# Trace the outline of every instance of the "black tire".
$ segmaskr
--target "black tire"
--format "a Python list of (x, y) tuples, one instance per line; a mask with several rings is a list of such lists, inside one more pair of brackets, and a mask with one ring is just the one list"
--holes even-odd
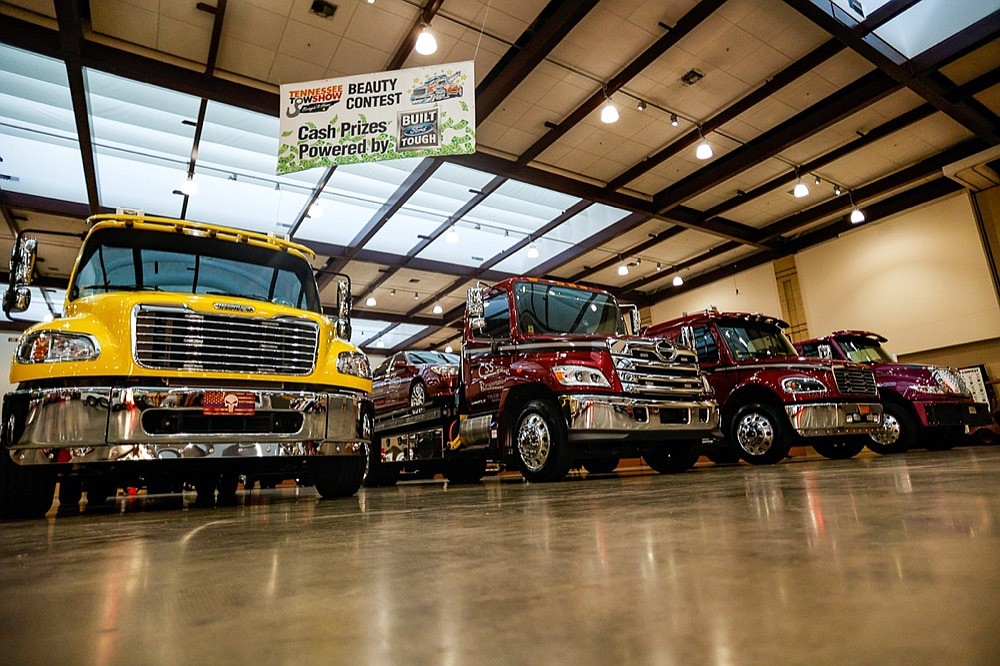
[(401, 464), (382, 463), (380, 455), (375, 452), (375, 445), (374, 440), (371, 444), (365, 442), (363, 448), (367, 462), (363, 465), (362, 484), (366, 487), (391, 487), (398, 483), (402, 468)]
[(870, 436), (870, 440), (867, 444), (868, 448), (877, 453), (885, 455), (903, 453), (916, 445), (919, 431), (917, 421), (905, 406), (892, 402), (885, 402), (883, 409), (883, 418), (881, 427), (876, 433)]
[(729, 448), (711, 448), (703, 450), (703, 454), (712, 462), (718, 465), (738, 464), (740, 460), (740, 456)]
[(238, 475), (234, 474), (224, 474), (220, 476), (217, 486), (217, 493), (218, 491), (217, 502), (221, 505), (232, 505), (236, 503), (239, 480)]
[(557, 409), (551, 402), (544, 400), (532, 400), (527, 403), (516, 417), (511, 434), (517, 467), (526, 480), (537, 482), (546, 482), (559, 481), (565, 477), (574, 461), (574, 449), (568, 441), (565, 424)]
[(12, 460), (6, 447), (0, 446), (0, 519), (32, 519), (43, 518), (52, 505), (55, 492), (56, 477), (53, 471), (43, 466), (22, 466)]
[(762, 403), (750, 403), (739, 408), (730, 424), (728, 435), (735, 450), (742, 459), (752, 464), (776, 464), (786, 457), (791, 446), (790, 439), (787, 435), (788, 426), (785, 417), (770, 405)]
[(422, 381), (417, 380), (410, 386), (409, 393), (409, 405), (412, 411), (418, 412), (422, 412), (427, 401), (426, 385)]
[(662, 444), (654, 448), (650, 448), (643, 451), (642, 458), (650, 468), (662, 474), (673, 474), (683, 472), (693, 467), (700, 455), (700, 440), (689, 440)]
[(353, 496), (361, 486), (364, 474), (365, 461), (363, 456), (345, 456), (321, 461), (314, 461), (310, 467), (316, 489), (323, 499), (327, 499)]
[(486, 473), (487, 460), (481, 456), (475, 456), (467, 455), (453, 458), (447, 465), (443, 474), (451, 484), (471, 484), (478, 483)]
[(865, 440), (847, 440), (845, 441), (828, 441), (812, 443), (814, 450), (821, 455), (829, 459), (848, 459), (854, 457), (864, 449), (865, 445)]
[(582, 467), (590, 473), (594, 474), (611, 473), (618, 467), (620, 461), (620, 457), (604, 457), (600, 458), (587, 459), (582, 461)]
[(84, 483), (84, 489), (87, 494), (87, 506), (95, 508), (107, 505), (113, 503), (116, 496), (118, 488), (117, 484), (114, 480), (107, 478), (95, 477), (86, 479)]
[(218, 477), (214, 475), (207, 475), (195, 479), (193, 483), (196, 493), (196, 498), (195, 502), (196, 506), (207, 507), (215, 506), (215, 494), (218, 484)]
[(79, 505), (82, 498), (83, 488), (81, 480), (77, 477), (67, 477), (59, 480), (58, 496), (60, 508), (60, 511), (79, 511)]

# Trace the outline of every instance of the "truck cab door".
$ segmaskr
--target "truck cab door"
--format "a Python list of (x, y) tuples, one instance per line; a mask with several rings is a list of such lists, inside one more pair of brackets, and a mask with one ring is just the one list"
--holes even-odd
[(509, 373), (512, 354), (512, 336), (510, 298), (507, 291), (497, 291), (486, 295), (483, 301), (483, 327), (472, 328), (470, 337), (465, 346), (466, 390), (469, 407), (472, 412), (495, 409), (499, 406), (500, 396)]
[(721, 405), (739, 380), (739, 374), (731, 365), (722, 362), (721, 340), (713, 326), (709, 325), (701, 325), (690, 328), (694, 349), (698, 356), (699, 366), (705, 374), (715, 392), (715, 398)]

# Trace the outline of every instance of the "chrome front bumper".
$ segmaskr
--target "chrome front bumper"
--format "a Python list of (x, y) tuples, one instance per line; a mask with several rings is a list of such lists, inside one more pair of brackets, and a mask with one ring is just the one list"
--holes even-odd
[[(13, 459), (22, 464), (72, 463), (199, 458), (254, 458), (358, 455), (371, 436), (371, 405), (369, 397), (352, 393), (263, 390), (228, 390), (254, 399), (254, 414), (274, 422), (290, 422), (296, 425), (283, 432), (265, 431), (258, 420), (249, 432), (239, 430), (240, 420), (204, 414), (204, 397), (209, 388), (113, 388), (105, 386), (11, 391), (4, 399), (5, 433), (19, 432), (15, 442), (5, 442)], [(156, 415), (158, 425), (167, 420), (198, 425), (186, 431), (182, 424), (172, 432), (148, 432), (145, 416)]]
[(877, 431), (880, 427), (883, 410), (881, 403), (814, 403), (786, 405), (785, 409), (793, 429), (802, 437), (810, 437), (836, 435), (865, 435)]
[(699, 438), (715, 433), (718, 429), (719, 413), (715, 400), (691, 401), (647, 400), (618, 396), (592, 395), (561, 395), (559, 400), (566, 417), (570, 439), (593, 438), (604, 438), (610, 441), (626, 439), (639, 439), (646, 440)]

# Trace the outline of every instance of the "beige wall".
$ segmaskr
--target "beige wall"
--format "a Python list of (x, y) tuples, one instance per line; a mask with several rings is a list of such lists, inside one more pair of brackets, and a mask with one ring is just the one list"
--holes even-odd
[(836, 329), (855, 328), (874, 330), (889, 338), (888, 349), (899, 356), (996, 338), (1000, 329), (1000, 311), (967, 192), (951, 197), (862, 228), (833, 241), (798, 253), (796, 263), (810, 332), (816, 336)]
[(685, 312), (694, 312), (704, 310), (712, 304), (722, 311), (760, 312), (777, 316), (781, 316), (781, 308), (773, 266), (767, 263), (718, 282), (694, 289), (678, 296), (651, 306), (650, 313), (652, 323), (660, 323), (680, 316)]

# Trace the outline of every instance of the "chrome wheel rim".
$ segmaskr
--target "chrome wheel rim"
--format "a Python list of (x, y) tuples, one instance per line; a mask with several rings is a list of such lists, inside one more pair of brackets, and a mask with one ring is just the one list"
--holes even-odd
[(411, 407), (418, 407), (423, 405), (426, 401), (426, 391), (424, 385), (419, 383), (413, 385), (410, 392), (410, 403)]
[(737, 443), (743, 451), (752, 456), (759, 456), (764, 454), (773, 447), (775, 439), (775, 433), (773, 425), (767, 417), (755, 412), (747, 414), (741, 418), (736, 430)]
[(875, 442), (884, 446), (890, 446), (894, 444), (899, 440), (901, 432), (899, 421), (888, 411), (883, 414), (882, 424), (880, 428), (870, 435)]
[(547, 461), (551, 451), (551, 435), (548, 425), (543, 417), (536, 413), (531, 413), (522, 420), (517, 432), (517, 445), (519, 457), (527, 469), (532, 472), (538, 472), (543, 468)]

